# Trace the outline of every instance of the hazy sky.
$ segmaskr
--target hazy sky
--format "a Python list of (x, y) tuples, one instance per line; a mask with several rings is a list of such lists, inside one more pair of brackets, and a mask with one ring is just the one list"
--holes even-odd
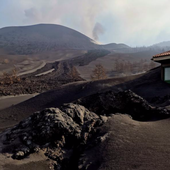
[(170, 40), (170, 4), (169, 0), (0, 0), (0, 27), (19, 25), (30, 25), (40, 23), (51, 23), (63, 25), (74, 29), (92, 38), (97, 40), (102, 43), (109, 43), (113, 42), (118, 43), (125, 43), (131, 46), (138, 46), (149, 45), (163, 41), (167, 41)]

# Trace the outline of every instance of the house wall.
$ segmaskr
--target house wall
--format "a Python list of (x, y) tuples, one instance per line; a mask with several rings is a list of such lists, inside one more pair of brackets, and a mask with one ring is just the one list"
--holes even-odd
[(161, 64), (161, 80), (164, 80), (164, 68)]

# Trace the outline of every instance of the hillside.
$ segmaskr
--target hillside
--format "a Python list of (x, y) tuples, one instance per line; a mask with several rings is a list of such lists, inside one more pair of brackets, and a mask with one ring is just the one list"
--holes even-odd
[(165, 42), (161, 42), (153, 45), (153, 47), (166, 48), (170, 47), (170, 41), (163, 41)]
[(134, 50), (132, 48), (125, 44), (109, 43), (111, 44), (101, 45), (99, 46), (103, 49), (104, 49), (112, 51), (114, 50), (116, 52), (120, 52), (124, 53), (128, 52), (132, 52)]
[(13, 27), (8, 27), (0, 29), (0, 48), (4, 49), (11, 52), (11, 53), (18, 54), (26, 54), (39, 53), (47, 51), (54, 51), (58, 49), (92, 49), (96, 48), (96, 45), (93, 40), (82, 34), (72, 29), (63, 26), (50, 24), (40, 24), (38, 25), (29, 26)]

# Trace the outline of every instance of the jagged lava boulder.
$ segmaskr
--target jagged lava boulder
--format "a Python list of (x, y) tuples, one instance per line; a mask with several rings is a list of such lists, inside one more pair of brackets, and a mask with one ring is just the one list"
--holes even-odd
[[(91, 112), (84, 107), (79, 105), (71, 104), (66, 104), (59, 108), (49, 108), (44, 110), (40, 112), (36, 112), (25, 120), (21, 121), (18, 125), (8, 131), (5, 138), (4, 143), (6, 146), (6, 148), (13, 146), (13, 151), (12, 149), (14, 159), (21, 159), (34, 152), (38, 152), (41, 148), (52, 147), (54, 152), (55, 149), (60, 150), (60, 154), (59, 152), (57, 157), (55, 154), (55, 160), (59, 160), (64, 159), (64, 156), (60, 157), (66, 152), (61, 152), (63, 148), (71, 149), (75, 146), (86, 142), (90, 136), (94, 133), (95, 127), (103, 124), (106, 118), (101, 117), (92, 112)], [(50, 153), (46, 153), (47, 157), (52, 157)]]

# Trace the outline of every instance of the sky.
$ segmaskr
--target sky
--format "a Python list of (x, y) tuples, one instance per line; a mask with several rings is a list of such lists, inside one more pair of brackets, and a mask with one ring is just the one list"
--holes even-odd
[(99, 42), (103, 44), (112, 43), (124, 43), (130, 46), (147, 46), (164, 41), (170, 41), (170, 5), (169, 0), (0, 0), (0, 28), (8, 26), (15, 26), (32, 25), (42, 23), (49, 23), (63, 25), (76, 30)]

